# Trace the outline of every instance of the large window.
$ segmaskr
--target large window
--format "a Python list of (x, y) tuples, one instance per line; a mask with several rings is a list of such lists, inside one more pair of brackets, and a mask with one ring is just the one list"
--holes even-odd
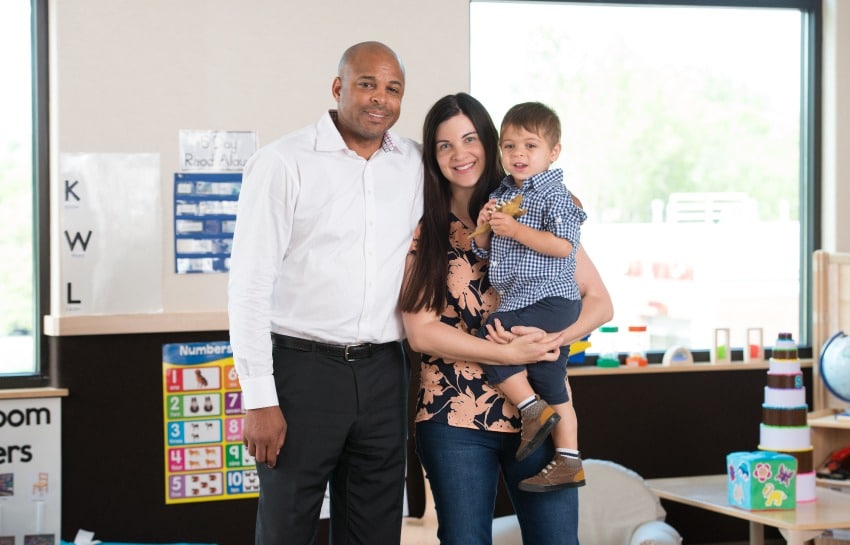
[(564, 170), (566, 184), (582, 201), (589, 216), (581, 238), (603, 275), (615, 303), (615, 326), (648, 325), (653, 349), (663, 350), (677, 344), (703, 350), (713, 345), (715, 328), (729, 328), (731, 346), (746, 346), (748, 328), (762, 328), (764, 344), (770, 346), (779, 332), (791, 332), (798, 342), (808, 343), (808, 275), (813, 229), (808, 208), (814, 186), (811, 95), (814, 67), (810, 61), (813, 15), (803, 3), (762, 1), (758, 7), (719, 7), (717, 2), (660, 2), (661, 6), (638, 2), (495, 2), (471, 1), (471, 92), (489, 108), (497, 125), (508, 108), (516, 102), (541, 101), (555, 108), (561, 118), (563, 151), (556, 166)]
[(39, 7), (45, 3), (41, 0), (6, 0), (0, 4), (0, 49), (3, 61), (4, 81), (0, 103), (0, 183), (0, 215), (3, 219), (0, 235), (0, 352), (0, 387), (43, 385), (45, 377), (41, 369), (39, 355), (41, 351), (39, 278), (42, 271), (38, 264), (40, 203), (45, 203), (47, 196), (43, 195), (38, 182), (42, 150), (37, 138), (44, 117), (36, 114), (43, 103), (36, 93), (38, 73), (45, 68), (35, 52), (43, 52), (34, 37), (43, 39), (44, 25), (36, 23), (37, 15), (43, 15)]

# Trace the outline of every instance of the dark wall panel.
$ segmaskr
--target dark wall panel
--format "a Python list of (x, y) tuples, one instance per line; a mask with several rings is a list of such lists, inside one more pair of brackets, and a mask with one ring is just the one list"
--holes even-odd
[[(71, 541), (79, 528), (94, 531), (100, 540), (163, 543), (182, 541), (226, 545), (244, 545), (253, 541), (256, 500), (233, 500), (174, 505), (164, 504), (162, 365), (162, 344), (227, 340), (227, 332), (189, 333), (57, 337), (50, 340), (51, 361), (60, 369), (59, 386), (69, 389), (69, 396), (63, 400), (63, 464), (62, 538)], [(615, 460), (648, 478), (724, 472), (726, 454), (734, 450), (756, 450), (765, 376), (764, 369), (727, 372), (703, 372), (575, 376), (571, 377), (579, 421), (579, 442), (584, 456)], [(747, 524), (665, 502), (669, 520), (691, 545), (748, 540)], [(410, 509), (413, 514), (422, 514), (422, 477), (411, 446)], [(497, 515), (511, 511), (504, 494), (497, 505)], [(326, 543), (327, 524), (322, 523), (320, 544)], [(804, 370), (806, 385), (811, 383), (811, 371)]]

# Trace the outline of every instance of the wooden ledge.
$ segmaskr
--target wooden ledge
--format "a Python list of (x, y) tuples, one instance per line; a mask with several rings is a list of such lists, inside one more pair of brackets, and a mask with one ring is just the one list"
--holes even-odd
[(44, 316), (44, 335), (53, 336), (65, 336), (154, 333), (210, 331), (225, 331), (229, 329), (226, 311), (219, 312), (181, 312), (117, 315)]
[(0, 390), (0, 399), (26, 399), (37, 398), (60, 397), (66, 397), (69, 393), (67, 389), (61, 388), (46, 387), (44, 388), (31, 388), (9, 389)]
[[(769, 361), (749, 363), (737, 362), (726, 364), (698, 363), (683, 365), (666, 366), (661, 364), (652, 364), (642, 367), (636, 367), (622, 366), (609, 368), (592, 365), (576, 366), (567, 366), (568, 376), (613, 375), (636, 374), (670, 373), (703, 372), (738, 371), (755, 370), (769, 370)], [(800, 368), (812, 368), (812, 359), (800, 359)]]

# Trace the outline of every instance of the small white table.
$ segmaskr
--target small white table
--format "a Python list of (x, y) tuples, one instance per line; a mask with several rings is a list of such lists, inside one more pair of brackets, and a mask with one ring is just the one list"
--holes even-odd
[(798, 503), (795, 510), (761, 510), (751, 511), (728, 505), (726, 475), (715, 475), (651, 479), (646, 480), (649, 487), (661, 498), (748, 521), (750, 525), (750, 545), (764, 545), (764, 525), (778, 528), (785, 539), (788, 545), (803, 545), (807, 541), (821, 534), (824, 530), (836, 528), (850, 528), (850, 494), (840, 492), (820, 487), (816, 488), (817, 501)]

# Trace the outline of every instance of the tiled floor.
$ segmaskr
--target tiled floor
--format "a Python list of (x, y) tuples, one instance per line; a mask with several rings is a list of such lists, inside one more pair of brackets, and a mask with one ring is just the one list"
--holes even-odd
[[(403, 522), (402, 531), (402, 535), (400, 545), (440, 545), (436, 535), (437, 522), (433, 499), (430, 488), (426, 480), (425, 495), (426, 493), (425, 510), (422, 518), (405, 518)], [(783, 540), (766, 540), (764, 545), (783, 545)], [(733, 542), (735, 543), (715, 544), (716, 545), (748, 545), (748, 542)], [(828, 542), (817, 541), (817, 545), (826, 545)]]
[(402, 535), (400, 545), (440, 545), (436, 535), (437, 523), (436, 514), (434, 510), (434, 504), (430, 489), (426, 481), (425, 492), (426, 496), (425, 507), (425, 511), (422, 518), (405, 518), (403, 522), (402, 531)]

